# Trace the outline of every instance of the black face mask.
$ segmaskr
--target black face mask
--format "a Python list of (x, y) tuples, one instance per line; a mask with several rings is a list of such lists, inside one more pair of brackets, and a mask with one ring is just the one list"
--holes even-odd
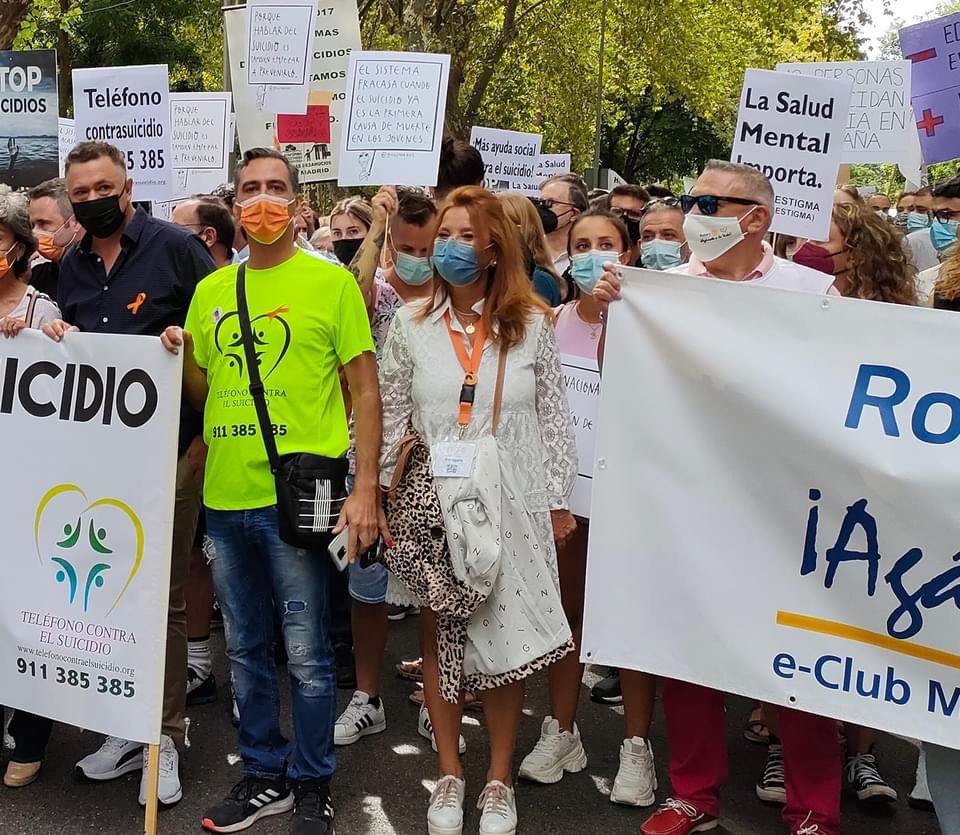
[(79, 224), (95, 238), (108, 238), (122, 227), (126, 215), (120, 206), (120, 195), (111, 195), (105, 197), (83, 202), (72, 202), (73, 212)]
[(549, 234), (557, 230), (559, 223), (558, 216), (550, 209), (544, 206), (535, 204), (539, 216), (544, 229), (544, 234)]
[(631, 245), (635, 246), (641, 238), (640, 221), (628, 218), (624, 218), (624, 222), (626, 226), (628, 233)]
[(363, 239), (342, 239), (333, 241), (333, 247), (335, 255), (343, 265), (348, 266), (353, 260), (363, 243)]

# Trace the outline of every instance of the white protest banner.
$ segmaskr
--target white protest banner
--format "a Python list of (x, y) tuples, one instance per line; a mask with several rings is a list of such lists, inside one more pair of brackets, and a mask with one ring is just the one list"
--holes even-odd
[(832, 197), (843, 149), (842, 141), (846, 127), (851, 85), (850, 80), (820, 78), (790, 73), (748, 69), (745, 73), (731, 159), (758, 168), (771, 180), (775, 194), (775, 213), (771, 231), (824, 241), (828, 237), (832, 207)]
[(5, 448), (6, 464), (17, 472), (17, 489), (6, 491), (2, 520), (8, 569), (0, 594), (0, 703), (88, 729), (144, 743), (158, 743), (160, 738), (180, 394), (181, 360), (165, 351), (156, 338), (72, 333), (58, 344), (29, 329), (0, 345), (0, 427), (5, 438), (17, 438)]
[(852, 84), (849, 113), (843, 140), (841, 163), (895, 163), (909, 159), (910, 133), (916, 133), (911, 110), (911, 61), (894, 61), (817, 62), (813, 63), (782, 63), (777, 66), (777, 71), (802, 74), (823, 78), (846, 79)]
[[(356, 0), (318, 0), (315, 15), (313, 58), (310, 74), (311, 97), (321, 93), (318, 103), (327, 103), (329, 108), (330, 130), (330, 143), (283, 143), (282, 150), (298, 169), (302, 183), (337, 179), (341, 129), (349, 55), (361, 47), (359, 17)], [(241, 151), (260, 146), (278, 146), (276, 116), (257, 111), (255, 107), (255, 93), (246, 80), (246, 27), (247, 13), (245, 5), (224, 8), (224, 20), (236, 117), (236, 128)]]
[(589, 518), (594, 466), (594, 453), (600, 389), (600, 377), (598, 361), (571, 355), (561, 355), (561, 363), (567, 395), (576, 437), (579, 468), (576, 484), (570, 499), (570, 511), (580, 517)]
[(293, 0), (248, 0), (248, 32), (246, 58), (247, 82), (254, 90), (254, 106), (259, 112), (301, 114), (306, 112), (309, 92), (309, 72), (313, 34), (314, 4), (312, 0), (297, 2)]
[(393, 184), (431, 186), (436, 184), (444, 119), (450, 60), (450, 55), (404, 52), (353, 52), (350, 59), (338, 181), (341, 186)]
[(58, 120), (58, 144), (59, 166), (59, 176), (63, 177), (65, 173), (65, 164), (67, 156), (76, 143), (75, 138), (75, 132), (74, 119), (61, 117)]
[(175, 179), (171, 197), (175, 200), (197, 193), (208, 193), (228, 179), (230, 145), (231, 94), (222, 92), (208, 93), (170, 93), (172, 154)]
[(59, 155), (57, 124), (58, 111), (57, 60), (56, 49), (40, 50), (0, 50), (0, 112), (3, 116), (3, 151), (6, 156), (0, 156), (0, 181), (14, 189), (28, 188), (57, 176)]
[(134, 200), (167, 200), (170, 196), (173, 178), (171, 142), (168, 69), (166, 65), (138, 66), (74, 69), (73, 78), (76, 142), (105, 141), (117, 146), (126, 156), (128, 175), (134, 182)]
[(484, 162), (486, 175), (484, 185), (490, 191), (538, 192), (542, 180), (536, 173), (541, 154), (542, 135), (475, 126), (471, 130), (470, 144), (480, 152)]
[(535, 169), (535, 178), (541, 182), (550, 177), (570, 173), (571, 169), (571, 154), (567, 153), (561, 154), (541, 154), (538, 159)]
[(953, 357), (928, 349), (960, 340), (960, 317), (941, 311), (745, 286), (739, 283), (624, 268), (624, 300), (610, 309), (601, 397), (583, 648), (586, 661), (646, 671), (955, 748), (960, 714), (960, 633), (957, 618), (960, 483), (956, 477), (960, 440), (960, 408)]

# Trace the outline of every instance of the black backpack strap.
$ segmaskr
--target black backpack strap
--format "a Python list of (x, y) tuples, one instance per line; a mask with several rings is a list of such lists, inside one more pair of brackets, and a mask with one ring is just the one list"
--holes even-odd
[(28, 328), (32, 328), (35, 312), (36, 304), (39, 293), (35, 290), (29, 290), (28, 292), (30, 296), (27, 309), (25, 314), (24, 321)]
[(249, 390), (254, 402), (261, 434), (272, 472), (275, 476), (280, 470), (280, 462), (265, 396), (264, 386), (260, 374), (259, 364), (254, 343), (245, 290), (245, 263), (241, 263), (238, 268), (236, 287), (238, 317), (250, 385)]

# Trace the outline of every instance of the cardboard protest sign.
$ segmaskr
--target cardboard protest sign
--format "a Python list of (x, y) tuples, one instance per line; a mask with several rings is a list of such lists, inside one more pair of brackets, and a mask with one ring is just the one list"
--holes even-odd
[(850, 62), (784, 63), (777, 66), (778, 71), (804, 74), (821, 78), (848, 79), (852, 85), (848, 120), (843, 136), (841, 163), (893, 163), (905, 160), (909, 154), (911, 132), (915, 132), (910, 103), (911, 83), (911, 65), (909, 61), (858, 61)]
[(247, 4), (248, 16), (247, 61), (247, 83), (255, 87), (255, 108), (261, 112), (305, 113), (309, 91), (310, 50), (313, 38), (314, 3), (294, 0), (250, 0)]
[(230, 130), (231, 93), (170, 93), (171, 105), (172, 153), (175, 178), (172, 199), (187, 197), (196, 193), (208, 193), (229, 178), (229, 156), (233, 147), (229, 144)]
[(173, 180), (168, 69), (166, 65), (139, 66), (79, 69), (73, 71), (76, 141), (105, 141), (117, 146), (127, 159), (127, 173), (134, 183), (134, 199), (139, 200), (166, 200), (170, 198)]
[(58, 175), (59, 159), (57, 63), (55, 50), (29, 50), (25, 51), (3, 50), (0, 54), (0, 115), (3, 121), (2, 135), (6, 141), (0, 145), (0, 181), (15, 189), (31, 187)]
[(905, 27), (898, 32), (903, 57), (912, 63), (912, 103), (924, 161), (928, 164), (960, 157), (960, 12), (951, 15)]
[(843, 148), (842, 140), (846, 126), (851, 87), (850, 80), (824, 78), (762, 70), (748, 69), (745, 74), (731, 160), (757, 168), (771, 180), (775, 194), (775, 212), (771, 231), (822, 241), (828, 237), (832, 207), (832, 197)]
[(280, 143), (316, 143), (329, 144), (331, 138), (330, 111), (329, 105), (309, 105), (306, 115), (296, 115), (280, 114), (277, 118), (277, 137)]
[(70, 151), (76, 143), (75, 138), (75, 132), (74, 119), (61, 117), (58, 120), (58, 140), (59, 162), (59, 176), (64, 176), (66, 158)]
[(474, 126), (471, 131), (471, 145), (478, 150), (483, 158), (485, 167), (485, 187), (491, 191), (538, 192), (542, 179), (537, 173), (540, 157), (542, 138), (540, 134), (513, 131)]
[(351, 55), (348, 73), (347, 96), (338, 183), (343, 186), (388, 184), (429, 186), (436, 185), (447, 92), (450, 56), (421, 53), (387, 52), (356, 52)]
[(535, 169), (535, 177), (541, 182), (550, 177), (570, 173), (571, 169), (571, 156), (568, 152), (561, 154), (541, 154), (537, 162)]
[[(349, 55), (360, 48), (361, 40), (357, 0), (317, 0), (314, 22), (314, 34), (308, 107), (329, 106), (330, 138), (328, 142), (283, 142), (281, 149), (298, 169), (302, 183), (336, 179), (340, 144), (340, 137)], [(281, 141), (277, 136), (277, 116), (255, 110), (255, 89), (247, 83), (246, 62), (246, 30), (247, 10), (244, 5), (224, 8), (224, 21), (237, 121), (237, 133), (241, 151), (260, 146), (281, 147)]]
[(596, 359), (570, 355), (561, 355), (561, 366), (576, 438), (578, 462), (578, 474), (574, 489), (569, 499), (570, 509), (576, 516), (589, 519), (595, 456), (594, 452), (597, 433), (597, 420), (599, 411), (600, 381), (599, 365)]

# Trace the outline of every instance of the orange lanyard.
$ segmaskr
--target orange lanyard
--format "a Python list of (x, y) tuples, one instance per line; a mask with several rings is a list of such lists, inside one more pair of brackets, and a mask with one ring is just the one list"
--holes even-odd
[(481, 363), (485, 341), (485, 330), (482, 318), (475, 327), (474, 341), (472, 351), (468, 353), (463, 340), (453, 329), (449, 308), (444, 315), (444, 320), (455, 352), (465, 375), (460, 394), (458, 422), (460, 438), (470, 422), (478, 377), (478, 371)]

